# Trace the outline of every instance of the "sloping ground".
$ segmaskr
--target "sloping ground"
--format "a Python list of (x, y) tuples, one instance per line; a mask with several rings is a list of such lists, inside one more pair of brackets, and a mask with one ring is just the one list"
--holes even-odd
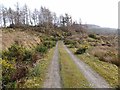
[(2, 49), (5, 50), (6, 49), (16, 42), (17, 42), (21, 45), (22, 45), (27, 48), (32, 48), (33, 46), (37, 46), (36, 45), (41, 43), (41, 42), (40, 38), (34, 35), (29, 35), (31, 34), (24, 31), (16, 30), (10, 30), (12, 31), (8, 30), (10, 31), (5, 30), (5, 32), (3, 29), (2, 34)]
[[(4, 50), (2, 54), (3, 61), (1, 62), (0, 63), (0, 64), (4, 65), (4, 71), (5, 73), (3, 78), (5, 82), (7, 82), (8, 83), (3, 83), (3, 87), (7, 88), (12, 87), (13, 83), (14, 84), (13, 88), (26, 87), (40, 87), (44, 78), (44, 73), (46, 68), (49, 63), (49, 58), (51, 57), (50, 53), (48, 55), (48, 51), (50, 52), (50, 49), (55, 46), (53, 45), (57, 42), (47, 35), (45, 36), (40, 33), (36, 31), (28, 30), (22, 30), (18, 29), (14, 30), (15, 29), (10, 29), (6, 28), (8, 29), (3, 30), (3, 38), (2, 36), (3, 42), (2, 40), (3, 44)], [(10, 68), (5, 66), (6, 65), (16, 67), (11, 69), (10, 69), (8, 73), (7, 67), (8, 68)], [(9, 47), (11, 47), (7, 50), (5, 50)], [(43, 40), (43, 38), (45, 42), (42, 42)], [(7, 76), (8, 78), (6, 79), (5, 77)], [(27, 49), (27, 48), (31, 48), (32, 49)], [(32, 79), (32, 84), (31, 81), (31, 77)], [(25, 86), (22, 85), (25, 83)], [(7, 64), (9, 61), (9, 65)], [(44, 39), (45, 38), (47, 38), (49, 39), (45, 39)], [(17, 43), (18, 44), (16, 44), (13, 43)], [(26, 79), (30, 78), (29, 79), (29, 80)], [(38, 82), (35, 81), (38, 80)], [(2, 62), (4, 61), (5, 63)], [(13, 70), (14, 68), (14, 72)], [(38, 44), (40, 45), (37, 45)], [(21, 45), (23, 46), (20, 46)], [(11, 58), (8, 58), (9, 57)]]
[(49, 66), (51, 63), (54, 53), (55, 48), (56, 47), (52, 48), (48, 51), (50, 52), (47, 52), (45, 57), (39, 60), (36, 64), (34, 68), (30, 68), (29, 67), (30, 71), (28, 78), (26, 80), (25, 84), (20, 87), (22, 88), (32, 88), (30, 89), (35, 88), (42, 88), (45, 80), (46, 80), (46, 76), (45, 78), (46, 74), (47, 70), (48, 71)]

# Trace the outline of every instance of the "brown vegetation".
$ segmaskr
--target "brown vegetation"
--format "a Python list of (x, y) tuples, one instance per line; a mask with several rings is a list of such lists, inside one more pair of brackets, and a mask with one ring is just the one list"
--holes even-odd
[(18, 45), (21, 45), (27, 48), (32, 48), (32, 47), (37, 45), (41, 43), (41, 40), (38, 36), (32, 35), (24, 31), (14, 30), (16, 29), (11, 29), (7, 31), (7, 30), (4, 31), (3, 29), (2, 36), (2, 48), (3, 50), (6, 49), (16, 42), (20, 44)]
[(90, 54), (94, 55), (94, 56), (99, 58), (99, 60), (111, 63), (116, 64), (118, 67), (119, 63), (118, 58), (118, 53), (116, 49), (112, 47), (104, 46), (96, 46), (98, 47), (94, 47), (90, 53)]

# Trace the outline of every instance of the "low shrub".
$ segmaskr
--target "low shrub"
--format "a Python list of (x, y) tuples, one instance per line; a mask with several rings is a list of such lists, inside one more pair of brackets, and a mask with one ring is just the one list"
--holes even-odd
[(84, 48), (79, 48), (75, 53), (77, 54), (81, 54), (85, 53), (86, 49)]
[(78, 44), (77, 41), (69, 40), (64, 40), (64, 44), (67, 45), (69, 45), (69, 48), (72, 48), (77, 47)]
[(9, 60), (0, 60), (0, 64), (2, 65), (2, 87), (6, 87), (7, 84), (11, 81), (11, 77), (14, 72), (15, 74), (15, 66), (8, 61)]
[(28, 72), (28, 69), (25, 65), (21, 64), (23, 65), (18, 65), (15, 71), (12, 75), (11, 77), (11, 81), (14, 82), (21, 79), (22, 78), (26, 76)]
[(48, 48), (47, 47), (43, 45), (40, 45), (36, 47), (36, 51), (37, 51), (41, 54), (45, 54), (47, 52)]
[(34, 53), (33, 52), (29, 50), (25, 50), (23, 56), (24, 54), (23, 58), (24, 56), (23, 61), (31, 61)]
[[(14, 44), (9, 48), (8, 49), (8, 50), (2, 52), (2, 60), (0, 60), (0, 64), (2, 64), (2, 72), (3, 70), (2, 75), (3, 75), (2, 80), (3, 81), (2, 85), (4, 88), (11, 87), (9, 88), (13, 87), (14, 88), (17, 81), (19, 81), (25, 77), (27, 76), (28, 72), (28, 66), (31, 66), (32, 64), (32, 67), (35, 62), (36, 64), (36, 61), (44, 55), (48, 50), (48, 49), (53, 47), (54, 45), (55, 47), (56, 42), (54, 41), (45, 41), (42, 45), (38, 45), (35, 49), (31, 50), (27, 49), (20, 45), (16, 43)], [(38, 75), (40, 73), (37, 73), (38, 69), (38, 67), (37, 67), (34, 69), (36, 73), (34, 73), (34, 75)]]
[(9, 47), (7, 51), (3, 51), (2, 54), (2, 59), (6, 59), (12, 61), (12, 60), (19, 61), (27, 61), (32, 59), (32, 55), (33, 53), (29, 50), (25, 49), (24, 47), (17, 44), (13, 44), (10, 48)]
[(44, 41), (58, 41), (56, 40), (58, 39), (53, 36), (49, 37), (50, 38), (46, 37), (45, 36)]
[(42, 57), (39, 52), (34, 52), (32, 55), (32, 62), (30, 63), (36, 63), (36, 61)]
[(90, 34), (88, 35), (90, 38), (97, 39), (96, 35), (94, 34)]
[(75, 43), (71, 40), (64, 40), (65, 45), (73, 44)]
[[(13, 87), (15, 86), (14, 84), (16, 83), (13, 83), (20, 80), (27, 75), (28, 71), (27, 67), (32, 64), (33, 65), (40, 57), (40, 53), (38, 54), (39, 53), (34, 50), (28, 50), (21, 46), (17, 44), (15, 44), (13, 45), (9, 48), (8, 49), (8, 50), (2, 52), (2, 59), (0, 63), (2, 64), (2, 72), (3, 70), (2, 75), (3, 75), (2, 79), (3, 83), (2, 86), (5, 88), (9, 87)], [(45, 53), (47, 49), (46, 47), (40, 47), (36, 49), (38, 50), (38, 51), (42, 53)]]
[(75, 54), (81, 54), (85, 53), (88, 48), (87, 46), (82, 46), (77, 50), (76, 50)]
[(71, 44), (67, 47), (72, 48), (78, 48), (79, 46), (79, 44), (77, 43), (73, 44)]
[(45, 46), (49, 49), (50, 48), (54, 47), (56, 44), (56, 42), (54, 41), (46, 41), (42, 44)]

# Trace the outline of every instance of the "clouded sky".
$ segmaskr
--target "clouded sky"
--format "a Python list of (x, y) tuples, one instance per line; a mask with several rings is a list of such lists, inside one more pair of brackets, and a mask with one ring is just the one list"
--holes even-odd
[(16, 2), (19, 2), (21, 7), (23, 5), (26, 3), (27, 4), (29, 8), (33, 9), (35, 8), (39, 9), (42, 6), (44, 6), (48, 8), (52, 11), (57, 13), (57, 15), (61, 15), (65, 13), (70, 13), (68, 14), (72, 15), (73, 19), (79, 21), (80, 17), (82, 21), (82, 23), (94, 24), (99, 25), (105, 27), (117, 28), (118, 26), (118, 1), (120, 1), (120, 0), (0, 0), (0, 4), (2, 4), (7, 7), (9, 7), (9, 6), (13, 8), (15, 7)]

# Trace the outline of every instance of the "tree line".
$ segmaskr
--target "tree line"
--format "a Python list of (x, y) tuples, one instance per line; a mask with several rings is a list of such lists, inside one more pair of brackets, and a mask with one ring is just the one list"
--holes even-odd
[(11, 7), (7, 8), (5, 6), (1, 5), (0, 6), (0, 27), (6, 27), (11, 26), (9, 27), (20, 26), (39, 26), (43, 25), (48, 26), (69, 26), (73, 24), (72, 17), (68, 14), (66, 13), (64, 16), (62, 15), (58, 17), (57, 16), (55, 12), (51, 12), (48, 8), (44, 7), (41, 6), (39, 10), (35, 8), (33, 11), (29, 9), (27, 5), (26, 4), (21, 7), (20, 8), (20, 4), (18, 2), (15, 4), (15, 8), (13, 10)]

